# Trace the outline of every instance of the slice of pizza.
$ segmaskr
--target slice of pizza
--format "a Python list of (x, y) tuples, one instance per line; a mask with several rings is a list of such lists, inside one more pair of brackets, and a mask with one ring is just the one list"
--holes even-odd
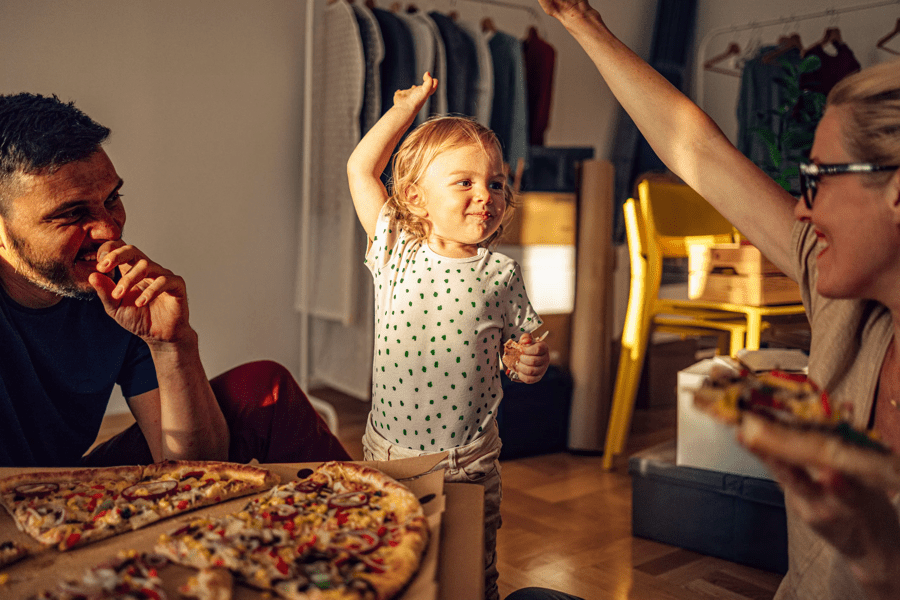
[(60, 582), (55, 589), (45, 591), (32, 598), (36, 600), (111, 600), (132, 599), (163, 600), (167, 597), (157, 570), (167, 563), (163, 558), (152, 554), (129, 550), (120, 552), (113, 560), (86, 570), (79, 577)]
[(0, 480), (0, 501), (10, 514), (19, 529), (41, 543), (55, 546), (63, 550), (108, 537), (129, 529), (127, 522), (115, 509), (123, 490), (137, 482), (141, 474), (141, 467), (114, 467), (102, 469), (88, 469), (32, 473), (10, 476)]
[(22, 559), (30, 554), (30, 551), (26, 547), (19, 543), (14, 541), (4, 541), (0, 543), (0, 568), (14, 563)]
[(852, 424), (852, 406), (845, 404), (834, 406), (826, 393), (804, 375), (777, 371), (754, 373), (745, 368), (734, 369), (716, 365), (694, 395), (694, 405), (723, 422), (738, 426), (743, 443), (752, 450), (766, 453), (798, 465), (832, 468), (882, 486), (900, 489), (900, 458), (880, 442), (874, 432), (857, 429)]
[(509, 339), (504, 345), (504, 351), (502, 357), (502, 361), (506, 368), (514, 371), (523, 352), (524, 346), (512, 339)]
[(188, 582), (179, 588), (179, 593), (186, 597), (201, 600), (232, 600), (234, 578), (226, 568), (217, 567), (200, 569), (196, 575), (189, 577)]
[(278, 483), (280, 479), (276, 474), (264, 468), (235, 463), (208, 461), (164, 461), (144, 467), (141, 479), (122, 491), (121, 497), (132, 528), (137, 529), (155, 521), (202, 507), (239, 497), (267, 490)]

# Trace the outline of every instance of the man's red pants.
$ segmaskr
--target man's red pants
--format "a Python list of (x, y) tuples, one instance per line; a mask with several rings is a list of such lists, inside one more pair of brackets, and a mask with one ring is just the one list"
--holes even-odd
[[(228, 424), (230, 432), (229, 461), (246, 463), (255, 458), (262, 463), (301, 462), (317, 462), (329, 460), (351, 460), (350, 456), (313, 407), (293, 377), (283, 366), (271, 361), (259, 361), (241, 365), (210, 380), (210, 384)], [(84, 466), (105, 466), (153, 463), (151, 453), (142, 433), (136, 423), (124, 431), (98, 446), (81, 460)]]

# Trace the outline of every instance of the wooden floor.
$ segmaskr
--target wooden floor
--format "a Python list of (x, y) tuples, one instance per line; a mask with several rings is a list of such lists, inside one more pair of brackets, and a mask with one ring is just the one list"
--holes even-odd
[[(499, 532), (498, 549), (501, 599), (518, 588), (533, 586), (552, 588), (590, 600), (771, 600), (781, 576), (631, 536), (631, 484), (624, 459), (619, 460), (613, 472), (602, 472), (600, 457), (561, 453), (501, 462), (504, 494), (502, 509), (503, 525)], [(312, 395), (331, 403), (339, 415), (339, 437), (354, 459), (362, 459), (361, 440), (369, 405), (329, 389), (312, 390)], [(636, 412), (626, 455), (675, 438), (675, 409), (650, 409)], [(121, 415), (106, 419), (101, 437), (117, 432), (131, 421), (130, 416)]]

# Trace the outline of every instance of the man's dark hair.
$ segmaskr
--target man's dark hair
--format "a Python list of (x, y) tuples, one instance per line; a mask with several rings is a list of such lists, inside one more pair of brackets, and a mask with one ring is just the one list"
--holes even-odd
[(65, 103), (55, 95), (49, 97), (27, 93), (11, 95), (0, 95), (0, 216), (7, 216), (11, 201), (15, 194), (18, 174), (30, 174), (44, 171), (51, 172), (68, 163), (87, 158), (97, 150), (110, 134), (110, 130), (94, 121), (74, 106), (73, 102)]

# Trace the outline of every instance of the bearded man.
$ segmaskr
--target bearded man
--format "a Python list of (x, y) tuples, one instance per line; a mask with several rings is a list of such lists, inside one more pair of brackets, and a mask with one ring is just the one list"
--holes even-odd
[[(123, 181), (102, 146), (110, 132), (74, 106), (51, 97), (24, 93), (0, 97), (0, 419), (0, 466), (51, 466), (141, 464), (167, 459), (296, 462), (351, 458), (321, 420), (290, 374), (278, 364), (264, 361), (243, 365), (209, 381), (201, 363), (197, 334), (190, 325), (185, 281), (124, 241)], [(113, 387), (118, 383), (136, 420), (136, 424), (86, 455), (98, 433)]]

